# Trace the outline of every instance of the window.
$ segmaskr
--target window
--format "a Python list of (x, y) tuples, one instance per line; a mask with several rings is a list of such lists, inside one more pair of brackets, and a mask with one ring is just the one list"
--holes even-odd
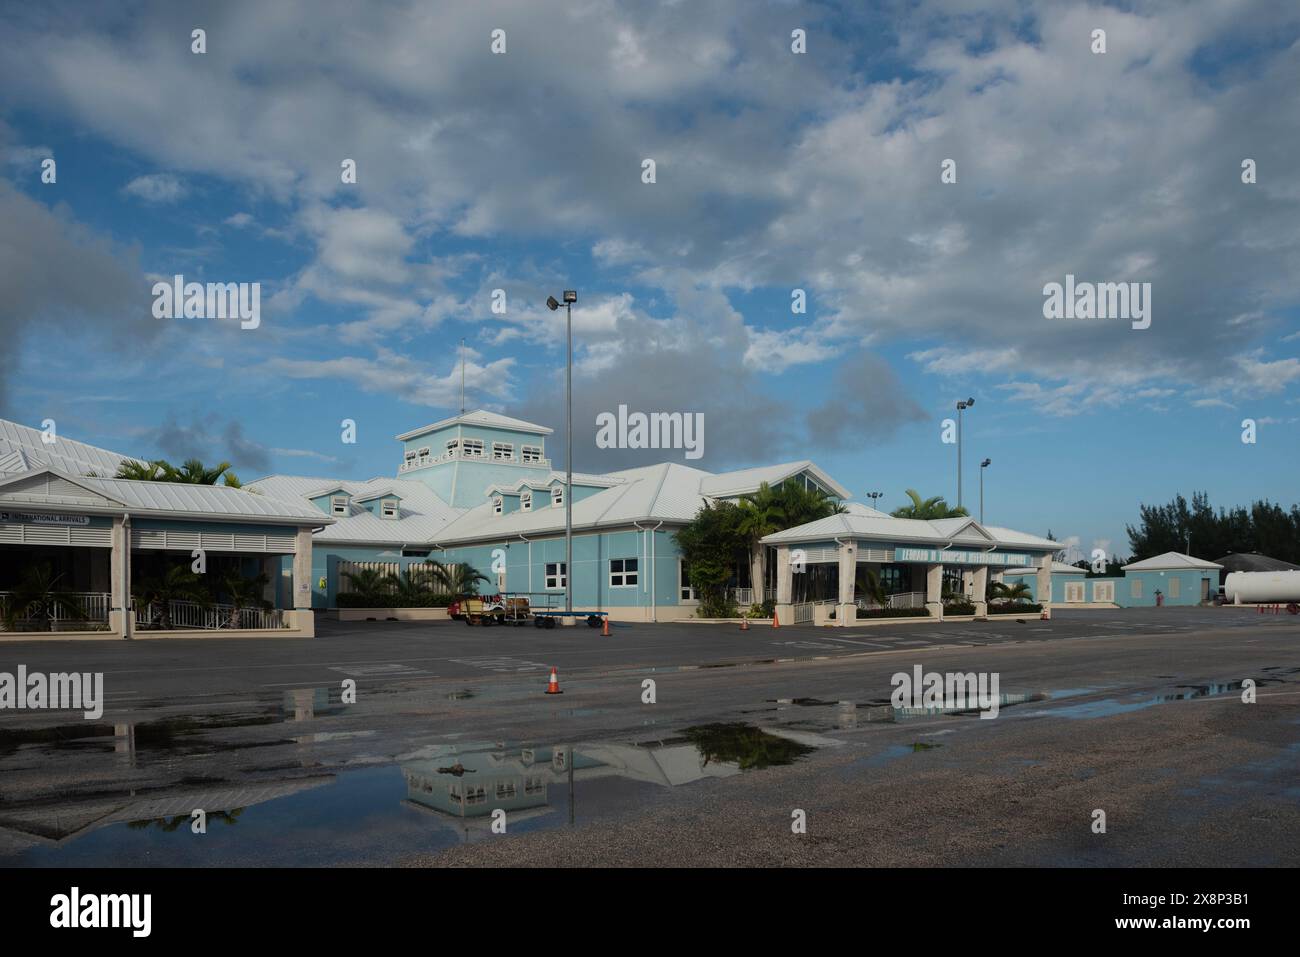
[(523, 463), (533, 463), (540, 462), (542, 455), (542, 446), (522, 445), (521, 450)]
[(520, 506), (522, 511), (527, 511), (531, 510), (532, 499), (531, 492), (522, 492), (520, 499)]
[(422, 447), (418, 449), (418, 455), (421, 461), (427, 460), (431, 454), (431, 447)]
[(1168, 583), (1169, 591), (1169, 596), (1171, 599), (1180, 597), (1181, 585), (1181, 579), (1175, 576), (1171, 576)]
[(451, 439), (446, 444), (446, 450), (448, 454), (453, 455), (456, 453), (459, 447), (459, 439)]
[(408, 450), (404, 453), (404, 457), (405, 461), (409, 462), (415, 459), (417, 452)]
[(679, 561), (679, 598), (683, 601), (693, 601), (697, 600), (697, 596), (689, 581), (688, 565), (683, 561)]
[(395, 499), (384, 499), (381, 503), (381, 512), (383, 518), (392, 519), (398, 518), (399, 514), (399, 500)]
[(492, 447), (493, 457), (494, 460), (513, 460), (513, 443), (494, 442)]
[(495, 496), (492, 498), (493, 514), (502, 514), (503, 510), (503, 499), (499, 496)]
[(512, 799), (517, 796), (516, 784), (512, 782), (498, 782), (495, 786), (495, 795), (498, 800)]
[(567, 587), (567, 567), (566, 563), (547, 563), (545, 566), (545, 588), (549, 590), (562, 589)]
[(463, 452), (466, 457), (483, 457), (484, 453), (484, 442), (480, 439), (475, 439), (467, 438), (463, 440)]
[(546, 784), (544, 779), (539, 777), (524, 777), (524, 791), (525, 795), (532, 795), (545, 792)]
[(1142, 579), (1133, 579), (1131, 582), (1131, 597), (1135, 599), (1143, 598)]
[(629, 559), (610, 559), (610, 576), (609, 581), (610, 587), (625, 587), (638, 585), (638, 559), (633, 558)]
[(552, 489), (552, 507), (558, 507), (564, 504), (564, 486), (557, 486)]
[(349, 510), (348, 507), (348, 496), (343, 495), (331, 496), (331, 513), (335, 515), (347, 515)]

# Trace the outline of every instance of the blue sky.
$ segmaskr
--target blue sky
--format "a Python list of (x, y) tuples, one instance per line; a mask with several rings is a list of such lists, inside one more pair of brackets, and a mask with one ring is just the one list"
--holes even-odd
[[(391, 4), (363, 11), (343, 3), (6, 7), (0, 50), (0, 415), (32, 425), (53, 417), (64, 435), (138, 455), (232, 460), (245, 480), (270, 472), (366, 477), (395, 472), (398, 434), (459, 407), (458, 341), (467, 339), (468, 403), (561, 426), (562, 316), (544, 309), (546, 295), (577, 287), (576, 465), (598, 471), (648, 462), (661, 454), (595, 448), (595, 413), (616, 409), (704, 412), (707, 469), (811, 457), (856, 493), (884, 491), (883, 507), (898, 506), (907, 487), (956, 500), (956, 451), (939, 436), (957, 398), (977, 397), (966, 423), (966, 505), (978, 507), (978, 461), (987, 455), (986, 520), (1122, 553), (1139, 504), (1206, 489), (1216, 505), (1295, 499), (1300, 399), (1300, 189), (1297, 185), (1300, 11), (1282, 3), (917, 3), (845, 7), (792, 3), (741, 4)], [(155, 320), (152, 281), (179, 273), (194, 281), (262, 283), (262, 324), (255, 331), (214, 320)], [(1152, 282), (1153, 325), (1044, 319), (1042, 286), (1070, 273), (1090, 282)], [(358, 422), (357, 445), (339, 441), (343, 418)], [(208, 53), (190, 52), (193, 27), (207, 30)], [(342, 159), (358, 161), (357, 184), (340, 182)], [(792, 289), (807, 291), (808, 313), (791, 314)], [(807, 53), (790, 52), (793, 28), (807, 29)], [(1258, 443), (1240, 442), (1245, 417), (1258, 421)], [(1257, 161), (1258, 182), (1240, 182), (1244, 157)], [(940, 183), (940, 163), (956, 160), (957, 183)], [(57, 183), (40, 182), (45, 157), (57, 160)], [(491, 54), (490, 32), (505, 29), (507, 52)], [(492, 290), (506, 290), (507, 313), (491, 312)], [(640, 181), (645, 157), (658, 164), (655, 184)], [(1090, 52), (1096, 28), (1106, 30), (1107, 53)]]

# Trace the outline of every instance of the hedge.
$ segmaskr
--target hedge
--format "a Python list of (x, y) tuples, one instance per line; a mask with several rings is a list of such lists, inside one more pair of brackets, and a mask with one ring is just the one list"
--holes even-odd
[(341, 608), (445, 608), (457, 597), (445, 594), (430, 594), (414, 596), (404, 599), (396, 595), (370, 595), (353, 592), (339, 592), (336, 597), (337, 606)]
[(893, 618), (926, 617), (931, 614), (926, 607), (916, 608), (876, 609), (869, 610), (858, 609), (856, 617), (860, 619), (875, 618)]
[(969, 602), (952, 602), (943, 606), (943, 611), (945, 615), (963, 616), (970, 615), (974, 615), (976, 610), (974, 604)]
[(1043, 606), (1039, 603), (1002, 603), (1000, 604), (989, 604), (988, 609), (989, 614), (998, 614), (1003, 615), (1041, 612)]

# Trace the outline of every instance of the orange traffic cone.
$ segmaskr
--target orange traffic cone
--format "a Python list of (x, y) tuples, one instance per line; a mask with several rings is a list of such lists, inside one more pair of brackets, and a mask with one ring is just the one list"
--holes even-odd
[(747, 617), (742, 618), (742, 622), (740, 628), (741, 631), (746, 631), (750, 630), (748, 615)]
[(603, 626), (601, 634), (602, 636), (607, 637), (611, 635), (609, 620), (608, 615), (603, 616)]
[(772, 627), (775, 629), (780, 627), (777, 613), (775, 609), (774, 610), (772, 622)]
[(549, 695), (563, 693), (559, 686), (557, 672), (556, 668), (553, 666), (551, 671), (549, 683), (545, 693)]

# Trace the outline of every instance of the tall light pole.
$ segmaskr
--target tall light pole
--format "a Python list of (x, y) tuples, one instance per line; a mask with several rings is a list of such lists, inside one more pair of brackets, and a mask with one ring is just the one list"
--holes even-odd
[(973, 405), (975, 401), (973, 397), (966, 400), (957, 402), (956, 406), (958, 413), (957, 446), (958, 460), (957, 476), (958, 480), (958, 496), (957, 507), (961, 508), (963, 503), (962, 482), (962, 412)]
[[(566, 481), (564, 490), (566, 559), (565, 568), (565, 619), (572, 620), (572, 576), (573, 572), (572, 551), (572, 448), (573, 444), (572, 417), (572, 370), (573, 348), (571, 308), (577, 297), (576, 290), (566, 290), (561, 294), (566, 308), (567, 351), (566, 370)], [(549, 296), (546, 303), (553, 312), (560, 306), (553, 296)]]
[(984, 469), (988, 467), (991, 463), (991, 458), (986, 458), (980, 464), (980, 516), (979, 521), (982, 526), (984, 522)]
[(875, 508), (878, 500), (884, 493), (877, 491), (864, 493), (866, 497), (871, 499), (873, 503), (872, 508)]

